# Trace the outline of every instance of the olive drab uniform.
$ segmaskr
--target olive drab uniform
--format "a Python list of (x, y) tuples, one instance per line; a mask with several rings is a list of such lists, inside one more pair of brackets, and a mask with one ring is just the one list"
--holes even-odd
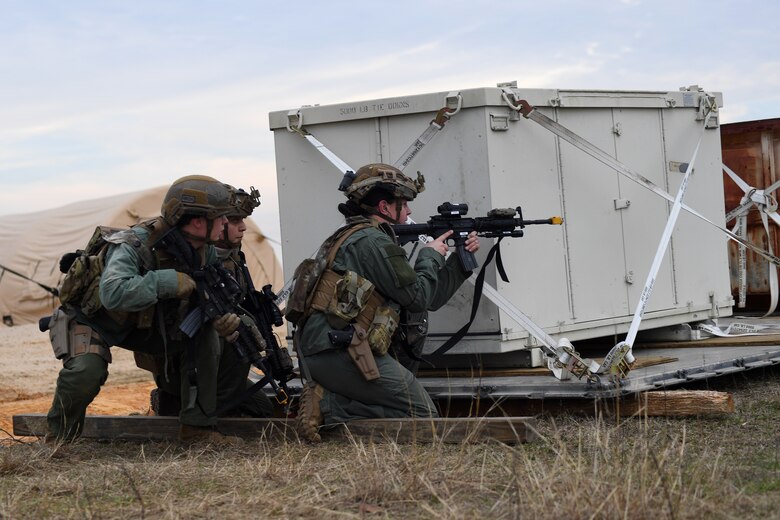
[[(236, 395), (253, 386), (253, 382), (248, 377), (251, 365), (248, 361), (241, 360), (235, 349), (220, 337), (223, 351), (223, 358), (220, 364), (217, 399), (220, 406), (235, 399)], [(238, 248), (224, 250), (218, 248), (218, 253), (224, 267), (233, 275), (242, 291), (242, 301), (250, 289), (251, 280), (245, 278), (250, 275), (248, 271), (241, 268), (246, 265), (246, 259), (244, 253)], [(238, 403), (236, 410), (240, 413), (253, 417), (272, 417), (274, 412), (274, 405), (261, 388)], [(252, 320), (248, 313), (240, 316), (242, 320)], [(254, 321), (250, 325), (255, 326)]]
[[(150, 249), (155, 240), (170, 227), (159, 218), (131, 228), (135, 238), (110, 246), (105, 258), (105, 266), (100, 277), (99, 293), (103, 308), (88, 318), (79, 306), (64, 305), (56, 312), (49, 329), (54, 348), (67, 350), (59, 375), (52, 405), (47, 417), (50, 435), (62, 440), (72, 440), (82, 432), (87, 407), (97, 395), (108, 376), (108, 364), (111, 360), (109, 348), (114, 345), (159, 357), (164, 365), (186, 349), (195, 346), (195, 355), (189, 357), (197, 370), (196, 405), (183, 409), (180, 414), (180, 423), (195, 426), (213, 426), (217, 420), (204, 412), (215, 409), (217, 371), (220, 354), (219, 338), (211, 326), (203, 327), (192, 340), (187, 338), (177, 327), (193, 303), (186, 299), (177, 299), (177, 273), (190, 271), (163, 248)], [(210, 263), (217, 261), (215, 247), (208, 245), (201, 250), (201, 262)], [(190, 392), (189, 381), (182, 381), (182, 392)], [(151, 249), (155, 265), (149, 266), (147, 257)], [(184, 365), (189, 356), (177, 356)], [(184, 371), (190, 366), (181, 366)]]
[[(242, 397), (242, 393), (254, 384), (248, 377), (251, 365), (248, 361), (242, 360), (233, 346), (226, 342), (223, 338), (219, 338), (221, 351), (217, 381), (217, 407), (229, 415), (238, 414), (256, 418), (274, 416), (274, 405), (262, 389), (255, 390), (250, 396)], [(249, 290), (249, 282), (240, 266), (245, 264), (245, 257), (239, 248), (223, 249), (218, 246), (216, 250), (218, 258), (224, 267), (232, 274), (242, 291), (242, 301)], [(169, 369), (166, 379), (161, 371), (159, 363), (152, 369), (157, 387), (173, 398), (172, 409), (177, 410), (180, 399), (180, 377), (179, 364)], [(243, 314), (240, 319), (251, 319), (248, 315)]]
[[(399, 317), (405, 313), (415, 313), (417, 320), (424, 320), (424, 311), (437, 309), (446, 303), (470, 273), (463, 272), (454, 254), (447, 260), (433, 248), (423, 248), (419, 253), (413, 268), (406, 259), (406, 253), (396, 242), (391, 228), (374, 218), (354, 217), (347, 220), (348, 228), (337, 231), (340, 240), (328, 239), (320, 250), (318, 261), (326, 256), (326, 267), (309, 297), (303, 318), (299, 321), (294, 340), (302, 355), (312, 379), (326, 389), (319, 405), (326, 425), (366, 418), (436, 417), (437, 412), (430, 397), (411, 372), (387, 351), (397, 349), (397, 344), (402, 338), (398, 330)], [(378, 373), (376, 377), (359, 368), (359, 364), (345, 347), (336, 345), (329, 339), (329, 332), (341, 329), (349, 322), (356, 331), (364, 330)], [(358, 308), (350, 313), (350, 299)], [(419, 330), (419, 322), (411, 325)]]

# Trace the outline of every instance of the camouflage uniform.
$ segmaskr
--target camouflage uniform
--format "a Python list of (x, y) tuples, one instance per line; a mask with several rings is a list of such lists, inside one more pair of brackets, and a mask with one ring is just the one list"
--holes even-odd
[[(110, 346), (118, 346), (163, 359), (163, 371), (177, 359), (181, 373), (197, 374), (197, 378), (181, 378), (181, 394), (195, 397), (180, 412), (180, 439), (186, 440), (218, 442), (228, 440), (211, 429), (217, 422), (211, 414), (216, 407), (216, 386), (221, 350), (216, 326), (224, 336), (235, 331), (236, 315), (225, 315), (203, 327), (190, 339), (179, 330), (179, 325), (187, 312), (196, 305), (195, 282), (188, 274), (198, 264), (202, 266), (217, 261), (215, 246), (207, 245), (217, 224), (229, 210), (230, 194), (222, 183), (210, 177), (195, 175), (181, 178), (173, 183), (166, 194), (161, 210), (161, 217), (134, 227), (123, 234), (124, 239), (108, 246), (102, 270), (88, 272), (89, 293), (71, 300), (61, 295), (64, 303), (49, 322), (50, 337), (56, 354), (63, 362), (52, 404), (47, 417), (50, 438), (69, 441), (79, 436), (83, 429), (86, 410), (108, 377), (108, 365), (111, 361)], [(192, 256), (187, 265), (163, 244), (156, 243), (163, 236), (179, 240)], [(187, 238), (186, 231), (193, 218), (205, 218), (205, 236)], [(60, 267), (68, 272), (64, 281), (81, 279), (69, 267)], [(193, 244), (205, 244), (196, 251)], [(71, 267), (82, 265), (76, 260)]]
[[(245, 415), (251, 417), (271, 417), (274, 413), (274, 405), (262, 389), (257, 389), (249, 396), (241, 398), (241, 394), (255, 384), (248, 377), (251, 365), (248, 361), (242, 360), (232, 345), (220, 337), (220, 346), (221, 354), (217, 382), (217, 409), (224, 410), (223, 415)], [(247, 279), (248, 271), (243, 269), (246, 264), (245, 256), (239, 247), (232, 247), (224, 235), (222, 240), (218, 242), (216, 250), (219, 260), (235, 279), (242, 292), (240, 300), (244, 300), (249, 292), (252, 281)], [(231, 217), (247, 218), (259, 204), (259, 194), (253, 187), (249, 193), (226, 184), (231, 196), (231, 209), (226, 216)], [(168, 395), (161, 395), (160, 399), (164, 398), (170, 402), (168, 406), (174, 410), (178, 409), (180, 398), (179, 388), (180, 374), (175, 368), (165, 379), (159, 374), (155, 374), (155, 380), (159, 389)], [(243, 319), (251, 319), (247, 313), (243, 313)]]
[[(366, 418), (435, 417), (437, 413), (431, 399), (412, 373), (389, 354), (374, 356), (381, 376), (378, 380), (366, 381), (345, 350), (330, 343), (328, 333), (332, 328), (323, 312), (312, 312), (299, 333), (299, 345), (312, 379), (324, 387), (325, 391), (320, 406), (326, 425)], [(352, 271), (371, 281), (388, 303), (398, 311), (420, 312), (437, 309), (446, 303), (470, 273), (463, 273), (455, 255), (446, 260), (442, 255), (430, 248), (421, 248), (413, 268), (406, 259), (405, 251), (397, 245), (388, 226), (377, 225), (354, 232), (339, 248), (331, 268), (338, 273)]]
[[(187, 267), (173, 263), (162, 269), (145, 272), (137, 247), (128, 243), (112, 246), (107, 255), (105, 267), (100, 282), (100, 295), (103, 305), (109, 312), (102, 311), (92, 318), (85, 317), (77, 307), (63, 308), (72, 318), (70, 328), (78, 324), (86, 325), (94, 330), (89, 342), (107, 347), (117, 345), (130, 350), (167, 356), (168, 361), (179, 363), (178, 369), (186, 372), (187, 356), (180, 355), (197, 341), (197, 357), (195, 361), (197, 372), (198, 405), (180, 412), (180, 423), (198, 426), (211, 426), (216, 424), (216, 418), (206, 416), (203, 411), (213, 411), (216, 406), (216, 381), (221, 349), (218, 337), (212, 327), (207, 326), (191, 340), (178, 331), (178, 325), (183, 317), (181, 300), (175, 298), (177, 287), (177, 271), (187, 271)], [(66, 359), (58, 378), (52, 406), (47, 415), (49, 433), (58, 439), (71, 440), (82, 432), (87, 406), (92, 402), (107, 379), (110, 354), (106, 347), (104, 355), (89, 352)], [(154, 312), (154, 322), (148, 328), (137, 328), (136, 313), (160, 305), (161, 311)], [(144, 225), (131, 228), (141, 242), (146, 243), (151, 232)], [(203, 254), (205, 262), (212, 263), (217, 260), (215, 246), (207, 246)], [(163, 316), (163, 327), (167, 336), (165, 345), (160, 331), (159, 314)], [(185, 378), (181, 383), (181, 392), (189, 392), (189, 385)], [(130, 313), (116, 322), (117, 313)]]

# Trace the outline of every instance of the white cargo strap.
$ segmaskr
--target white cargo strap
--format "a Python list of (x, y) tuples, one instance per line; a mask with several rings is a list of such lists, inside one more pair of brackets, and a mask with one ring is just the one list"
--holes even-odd
[(599, 370), (600, 373), (613, 375), (622, 378), (626, 376), (635, 360), (632, 353), (633, 345), (654, 286), (658, 271), (666, 251), (681, 208), (682, 202), (687, 186), (706, 126), (706, 119), (692, 158), (688, 164), (661, 238), (633, 316), (625, 340), (618, 343), (607, 355)]
[(439, 132), (450, 118), (459, 112), (462, 106), (462, 97), (459, 92), (451, 92), (446, 96), (445, 103), (445, 107), (439, 110), (434, 118), (423, 132), (407, 149), (392, 165), (402, 171), (406, 168), (417, 155)]
[[(780, 225), (780, 217), (777, 213), (778, 204), (773, 194), (780, 185), (780, 180), (774, 183), (763, 191), (749, 185), (723, 163), (722, 168), (744, 193), (739, 205), (725, 215), (726, 224), (736, 218), (736, 222), (732, 231), (747, 240), (747, 217), (750, 210), (754, 207), (759, 211), (767, 238), (768, 250), (773, 254), (773, 247), (769, 229), (768, 219), (771, 218), (775, 223)], [(738, 308), (744, 308), (746, 303), (747, 283), (747, 272), (746, 247), (739, 243), (738, 249), (739, 293), (737, 304)], [(777, 267), (770, 262), (768, 266), (770, 293), (770, 308), (764, 316), (770, 315), (776, 310), (778, 299), (778, 280)]]
[(299, 110), (288, 111), (287, 130), (298, 134), (305, 139), (343, 174), (355, 171), (335, 154), (328, 149), (325, 145), (318, 140), (305, 129), (303, 127), (303, 116)]
[[(488, 283), (483, 284), (483, 294), (532, 335), (540, 344), (548, 359), (548, 366), (557, 379), (566, 380), (573, 374), (578, 378), (586, 376), (588, 380), (597, 380), (598, 363), (588, 359), (583, 359), (574, 349), (570, 341), (564, 338), (557, 342), (527, 316), (502, 296)], [(302, 136), (343, 173), (354, 170), (315, 138), (303, 128), (302, 116), (299, 111), (289, 111), (287, 129)], [(402, 157), (408, 157), (407, 165), (415, 157), (421, 148), (431, 140), (441, 128), (435, 130), (431, 129), (437, 119), (434, 119), (421, 137), (417, 139)], [(291, 278), (276, 294), (275, 304), (284, 312), (286, 302), (293, 289), (294, 282)], [(462, 105), (460, 93), (450, 93), (447, 98), (448, 104), (453, 99), (457, 102), (454, 108), (446, 107), (440, 110), (437, 115), (446, 113), (447, 119), (458, 112)], [(419, 241), (425, 243), (431, 241), (430, 237), (420, 235)], [(429, 134), (422, 146), (417, 147), (425, 134)], [(408, 225), (415, 223), (411, 218), (407, 218)], [(467, 280), (474, 285), (473, 276)], [(416, 150), (414, 153), (410, 154), (410, 150)]]
[[(503, 97), (512, 109), (519, 111), (524, 117), (533, 121), (621, 174), (669, 201), (674, 203), (674, 197), (645, 177), (629, 168), (618, 160), (572, 131), (542, 114), (538, 111), (525, 100), (521, 100), (518, 105), (508, 103), (508, 97)], [(780, 266), (780, 259), (772, 253), (764, 250), (725, 228), (720, 226), (687, 205), (681, 204), (682, 209), (720, 230), (733, 240), (745, 246), (774, 264)]]
[[(483, 293), (507, 315), (532, 335), (540, 344), (540, 348), (545, 352), (548, 362), (548, 367), (556, 378), (567, 381), (572, 373), (579, 379), (586, 375), (588, 380), (592, 380), (599, 369), (599, 364), (592, 360), (580, 357), (569, 340), (562, 337), (558, 342), (548, 334), (488, 283), (483, 284)], [(467, 279), (470, 283), (474, 284), (474, 276)]]
[(646, 281), (625, 340), (625, 343), (632, 347), (648, 302), (651, 295), (658, 271), (669, 244), (671, 236), (682, 206), (682, 200), (685, 194), (695, 161), (705, 132), (708, 118), (705, 118), (698, 141), (690, 161), (688, 162), (687, 167), (671, 209)]
[[(505, 89), (502, 96), (509, 107), (520, 112), (528, 119), (532, 120), (593, 157), (650, 190), (673, 202), (672, 208), (637, 306), (625, 340), (619, 343), (608, 353), (600, 367), (598, 373), (622, 377), (626, 376), (634, 359), (632, 352), (632, 347), (654, 285), (657, 274), (670, 240), (673, 229), (680, 211), (683, 208), (729, 234), (734, 234), (722, 228), (686, 206), (682, 202), (692, 170), (692, 166), (697, 156), (708, 121), (717, 108), (713, 103), (706, 103), (706, 109), (702, 114), (703, 124), (699, 138), (691, 160), (686, 166), (686, 170), (676, 197), (672, 198), (669, 194), (640, 174), (630, 169), (599, 148), (563, 126), (540, 113), (524, 100), (515, 99), (516, 103), (509, 99), (508, 93)], [(735, 236), (741, 244), (745, 241)]]
[(770, 327), (766, 325), (760, 325), (747, 323), (733, 322), (723, 329), (712, 323), (700, 323), (695, 326), (696, 329), (717, 337), (732, 337), (747, 336), (766, 335), (761, 331)]

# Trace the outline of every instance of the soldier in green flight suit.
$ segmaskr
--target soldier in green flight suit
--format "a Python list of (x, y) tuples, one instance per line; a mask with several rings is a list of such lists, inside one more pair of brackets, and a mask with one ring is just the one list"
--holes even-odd
[[(274, 405), (261, 388), (246, 396), (245, 392), (255, 384), (247, 377), (250, 370), (250, 362), (241, 359), (236, 350), (230, 343), (221, 338), (221, 354), (219, 366), (217, 388), (217, 403), (220, 416), (243, 416), (259, 418), (274, 416)], [(247, 227), (245, 221), (259, 204), (259, 192), (253, 188), (248, 193), (242, 189), (226, 185), (231, 197), (230, 209), (226, 215), (227, 220), (222, 236), (216, 243), (217, 257), (234, 278), (242, 292), (239, 301), (243, 301), (249, 292), (251, 284), (244, 254), (241, 250), (241, 244)], [(180, 409), (180, 374), (177, 366), (168, 370), (168, 378), (154, 369), (153, 373), (158, 387), (152, 390), (151, 403), (152, 410), (158, 415), (176, 415)], [(248, 313), (238, 315), (251, 327), (256, 327)], [(135, 354), (140, 366), (144, 367), (144, 356)], [(150, 364), (146, 364), (146, 368), (157, 368)]]
[[(121, 232), (122, 238), (112, 240), (106, 254), (104, 267), (93, 282), (100, 287), (88, 296), (98, 302), (83, 300), (62, 304), (49, 321), (50, 335), (56, 356), (63, 360), (52, 405), (47, 416), (49, 432), (47, 439), (70, 442), (82, 434), (86, 410), (108, 377), (108, 365), (111, 361), (110, 346), (117, 346), (162, 357), (164, 371), (174, 358), (180, 360), (182, 373), (195, 376), (182, 378), (181, 392), (190, 398), (179, 414), (181, 440), (186, 443), (203, 442), (218, 445), (239, 444), (240, 439), (223, 435), (216, 430), (216, 418), (208, 413), (216, 408), (216, 382), (221, 349), (218, 337), (235, 337), (240, 320), (236, 314), (225, 314), (200, 329), (193, 338), (189, 338), (177, 328), (187, 312), (197, 304), (194, 291), (197, 285), (189, 274), (193, 268), (175, 255), (161, 240), (165, 237), (178, 240), (195, 265), (218, 262), (214, 243), (222, 233), (230, 207), (230, 194), (224, 184), (211, 177), (193, 175), (179, 179), (172, 184), (163, 201), (161, 216)], [(97, 308), (96, 312), (85, 312), (86, 307)]]
[[(296, 286), (288, 306), (287, 317), (296, 323), (294, 341), (311, 380), (304, 388), (296, 425), (300, 436), (311, 441), (319, 441), (318, 426), (366, 418), (435, 417), (437, 412), (431, 399), (412, 373), (391, 354), (403, 338), (402, 330), (410, 324), (399, 323), (404, 312), (420, 313), (442, 307), (471, 273), (463, 272), (455, 254), (447, 258), (449, 232), (422, 246), (413, 267), (406, 259), (406, 253), (396, 242), (390, 224), (404, 224), (411, 213), (408, 205), (424, 188), (424, 180), (420, 175), (415, 182), (395, 167), (384, 164), (369, 164), (358, 170), (352, 183), (346, 190), (347, 202), (339, 205), (339, 211), (347, 217), (347, 225), (326, 240), (312, 265), (325, 266), (315, 276), (316, 282), (310, 285), (299, 316), (290, 314), (291, 304), (295, 309), (299, 282), (305, 284), (304, 262), (297, 271)], [(473, 253), (479, 249), (479, 239), (473, 233), (466, 242), (466, 249)]]
[[(224, 266), (234, 277), (242, 291), (243, 300), (253, 285), (249, 278), (249, 271), (246, 267), (246, 258), (240, 247), (247, 227), (245, 221), (260, 204), (258, 192), (253, 186), (248, 193), (244, 189), (227, 186), (231, 193), (232, 209), (226, 216), (228, 220), (221, 240), (216, 244), (218, 255)], [(220, 366), (218, 384), (218, 403), (229, 403), (244, 391), (253, 386), (253, 382), (247, 378), (250, 368), (250, 362), (241, 360), (232, 346), (223, 339), (223, 356)], [(232, 412), (252, 417), (272, 417), (274, 412), (273, 403), (260, 388), (237, 403)], [(245, 313), (241, 318), (252, 320)], [(255, 326), (253, 321), (249, 326)]]

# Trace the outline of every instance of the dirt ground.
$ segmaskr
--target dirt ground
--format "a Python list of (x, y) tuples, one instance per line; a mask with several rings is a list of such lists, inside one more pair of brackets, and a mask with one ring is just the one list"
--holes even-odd
[[(12, 418), (14, 414), (46, 413), (51, 403), (61, 362), (54, 357), (47, 333), (41, 333), (35, 324), (10, 327), (0, 325), (0, 374), (4, 375), (0, 381), (0, 426), (3, 437), (12, 433)], [(113, 361), (109, 368), (109, 378), (96, 399), (89, 407), (88, 414), (122, 415), (132, 413), (147, 413), (149, 406), (149, 394), (154, 385), (150, 373), (136, 367), (131, 352), (117, 348), (112, 350)]]

